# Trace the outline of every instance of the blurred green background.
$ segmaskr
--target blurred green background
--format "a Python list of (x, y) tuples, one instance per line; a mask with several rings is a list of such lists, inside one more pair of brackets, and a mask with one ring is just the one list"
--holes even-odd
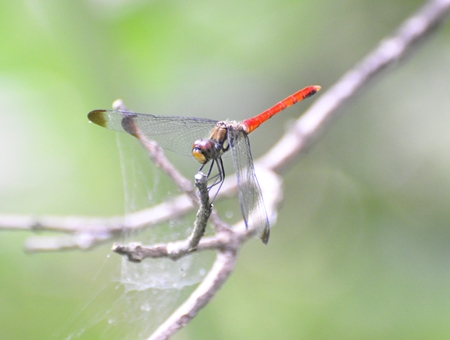
[[(114, 133), (88, 123), (86, 116), (91, 109), (110, 108), (113, 99), (122, 98), (130, 109), (140, 112), (239, 120), (262, 111), (305, 85), (320, 84), (325, 91), (420, 5), (421, 1), (186, 1), (72, 1), (1, 1), (0, 6), (0, 158), (0, 213), (31, 215), (121, 215), (126, 210), (119, 159)], [(267, 247), (254, 239), (242, 249), (236, 271), (211, 303), (174, 339), (450, 339), (450, 97), (447, 91), (450, 77), (450, 28), (446, 23), (434, 36), (411, 54), (400, 68), (388, 70), (342, 110), (343, 114), (309, 152), (285, 173), (285, 199)], [(76, 312), (82, 315), (93, 291), (109, 280), (121, 261), (118, 257), (106, 262), (111, 243), (87, 252), (69, 252), (28, 255), (23, 252), (23, 241), (33, 233), (2, 232), (0, 240), (0, 339), (48, 339), (64, 326), (75, 339), (81, 326), (68, 323)], [(311, 104), (314, 97), (277, 116), (250, 136), (255, 159), (280, 138), (287, 125)], [(198, 164), (183, 158), (185, 173), (194, 174)], [(98, 307), (101, 314), (115, 300), (114, 294)], [(82, 334), (83, 339), (99, 339), (102, 333)]]

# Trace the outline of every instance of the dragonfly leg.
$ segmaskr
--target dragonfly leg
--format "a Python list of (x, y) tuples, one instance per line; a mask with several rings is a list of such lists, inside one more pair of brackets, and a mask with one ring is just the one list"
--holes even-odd
[[(208, 181), (214, 181), (209, 185), (207, 189), (209, 191), (218, 184), (219, 186), (217, 190), (211, 203), (214, 201), (218, 193), (219, 192), (225, 178), (225, 172), (222, 160), (220, 156), (219, 158), (215, 159), (212, 160), (208, 171), (207, 176)], [(217, 174), (213, 176), (211, 176), (212, 169), (214, 168), (214, 165), (216, 165), (218, 170)], [(203, 169), (206, 163), (200, 167), (199, 172)]]
[[(210, 179), (210, 174), (211, 176), (212, 169), (214, 165), (215, 160), (212, 160), (207, 174), (206, 177), (207, 177), (209, 181)], [(203, 163), (205, 164), (202, 164), (198, 171), (199, 172), (201, 172), (207, 163)], [(211, 177), (213, 178), (216, 176)]]
[(215, 160), (215, 161), (217, 165), (218, 173), (216, 176), (213, 176), (217, 179), (215, 179), (213, 184), (209, 186), (208, 190), (209, 190), (214, 186), (219, 185), (213, 199), (212, 199), (211, 203), (213, 203), (219, 192), (221, 188), (225, 178), (225, 172), (222, 159), (220, 157)]
[(214, 158), (211, 162), (211, 163), (207, 176), (208, 180), (210, 176), (215, 162)]
[(206, 163), (205, 163), (203, 164), (202, 164), (198, 171), (199, 172), (201, 172), (204, 167)]
[[(217, 163), (213, 163), (216, 161), (214, 160), (213, 159), (210, 170), (208, 173), (207, 177), (209, 182), (213, 182), (213, 183), (209, 185), (207, 189), (209, 190), (216, 185), (221, 181), (221, 175), (222, 174), (218, 173), (213, 176), (210, 175), (211, 173), (212, 168), (214, 164), (219, 164)], [(216, 166), (219, 168), (219, 165)]]
[[(218, 182), (217, 178), (219, 177), (219, 174), (212, 176), (211, 175), (212, 170), (215, 163), (215, 160), (212, 160), (207, 174), (206, 177), (209, 182), (213, 180), (214, 180), (214, 183), (209, 185), (207, 189), (208, 191), (214, 186), (219, 183), (220, 179), (220, 177)], [(206, 163), (202, 165), (198, 171), (199, 172), (201, 172), (204, 167)]]

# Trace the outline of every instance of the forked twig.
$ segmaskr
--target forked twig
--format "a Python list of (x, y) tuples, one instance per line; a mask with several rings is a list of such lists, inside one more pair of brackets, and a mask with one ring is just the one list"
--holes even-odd
[(160, 244), (149, 246), (143, 246), (139, 243), (134, 242), (127, 245), (123, 245), (117, 243), (113, 245), (112, 250), (118, 254), (126, 256), (130, 262), (139, 262), (149, 257), (156, 258), (167, 257), (173, 260), (176, 260), (188, 254), (193, 251), (197, 250), (198, 245), (205, 232), (207, 223), (212, 211), (212, 207), (209, 201), (209, 192), (207, 188), (207, 177), (202, 173), (197, 173), (195, 184), (199, 191), (200, 199), (200, 203), (193, 229), (189, 238), (186, 240), (164, 244)]

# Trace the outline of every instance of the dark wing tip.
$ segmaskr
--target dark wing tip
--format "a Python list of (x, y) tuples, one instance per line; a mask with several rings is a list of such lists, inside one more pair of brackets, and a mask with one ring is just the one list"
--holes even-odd
[(90, 112), (89, 111), (88, 118), (89, 120), (94, 123), (100, 126), (105, 127), (106, 127), (107, 123), (106, 119), (105, 118), (105, 110), (94, 110)]
[(263, 232), (260, 236), (261, 239), (264, 244), (267, 245), (269, 240), (270, 234), (270, 227), (267, 225)]

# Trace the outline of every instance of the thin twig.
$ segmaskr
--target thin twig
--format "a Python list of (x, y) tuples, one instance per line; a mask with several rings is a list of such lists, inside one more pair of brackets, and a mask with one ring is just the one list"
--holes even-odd
[(212, 211), (212, 206), (209, 200), (209, 192), (207, 187), (208, 179), (206, 175), (200, 172), (195, 176), (195, 184), (198, 189), (200, 200), (199, 210), (198, 210), (195, 221), (193, 230), (188, 240), (188, 251), (190, 252), (196, 250), (200, 240), (203, 236), (205, 232), (206, 226)]
[[(125, 245), (119, 244), (114, 244), (112, 250), (119, 254), (127, 257), (130, 262), (140, 262), (145, 259), (170, 258), (176, 260), (183, 256), (187, 255), (188, 253), (183, 253), (180, 257), (179, 249), (186, 249), (186, 241), (184, 240), (174, 242), (148, 245), (144, 245), (138, 242), (132, 242)], [(233, 232), (221, 232), (209, 237), (204, 237), (200, 240), (196, 250), (198, 252), (209, 250), (220, 250), (227, 251), (239, 248), (241, 244), (247, 241), (255, 233), (247, 233), (240, 230)]]

